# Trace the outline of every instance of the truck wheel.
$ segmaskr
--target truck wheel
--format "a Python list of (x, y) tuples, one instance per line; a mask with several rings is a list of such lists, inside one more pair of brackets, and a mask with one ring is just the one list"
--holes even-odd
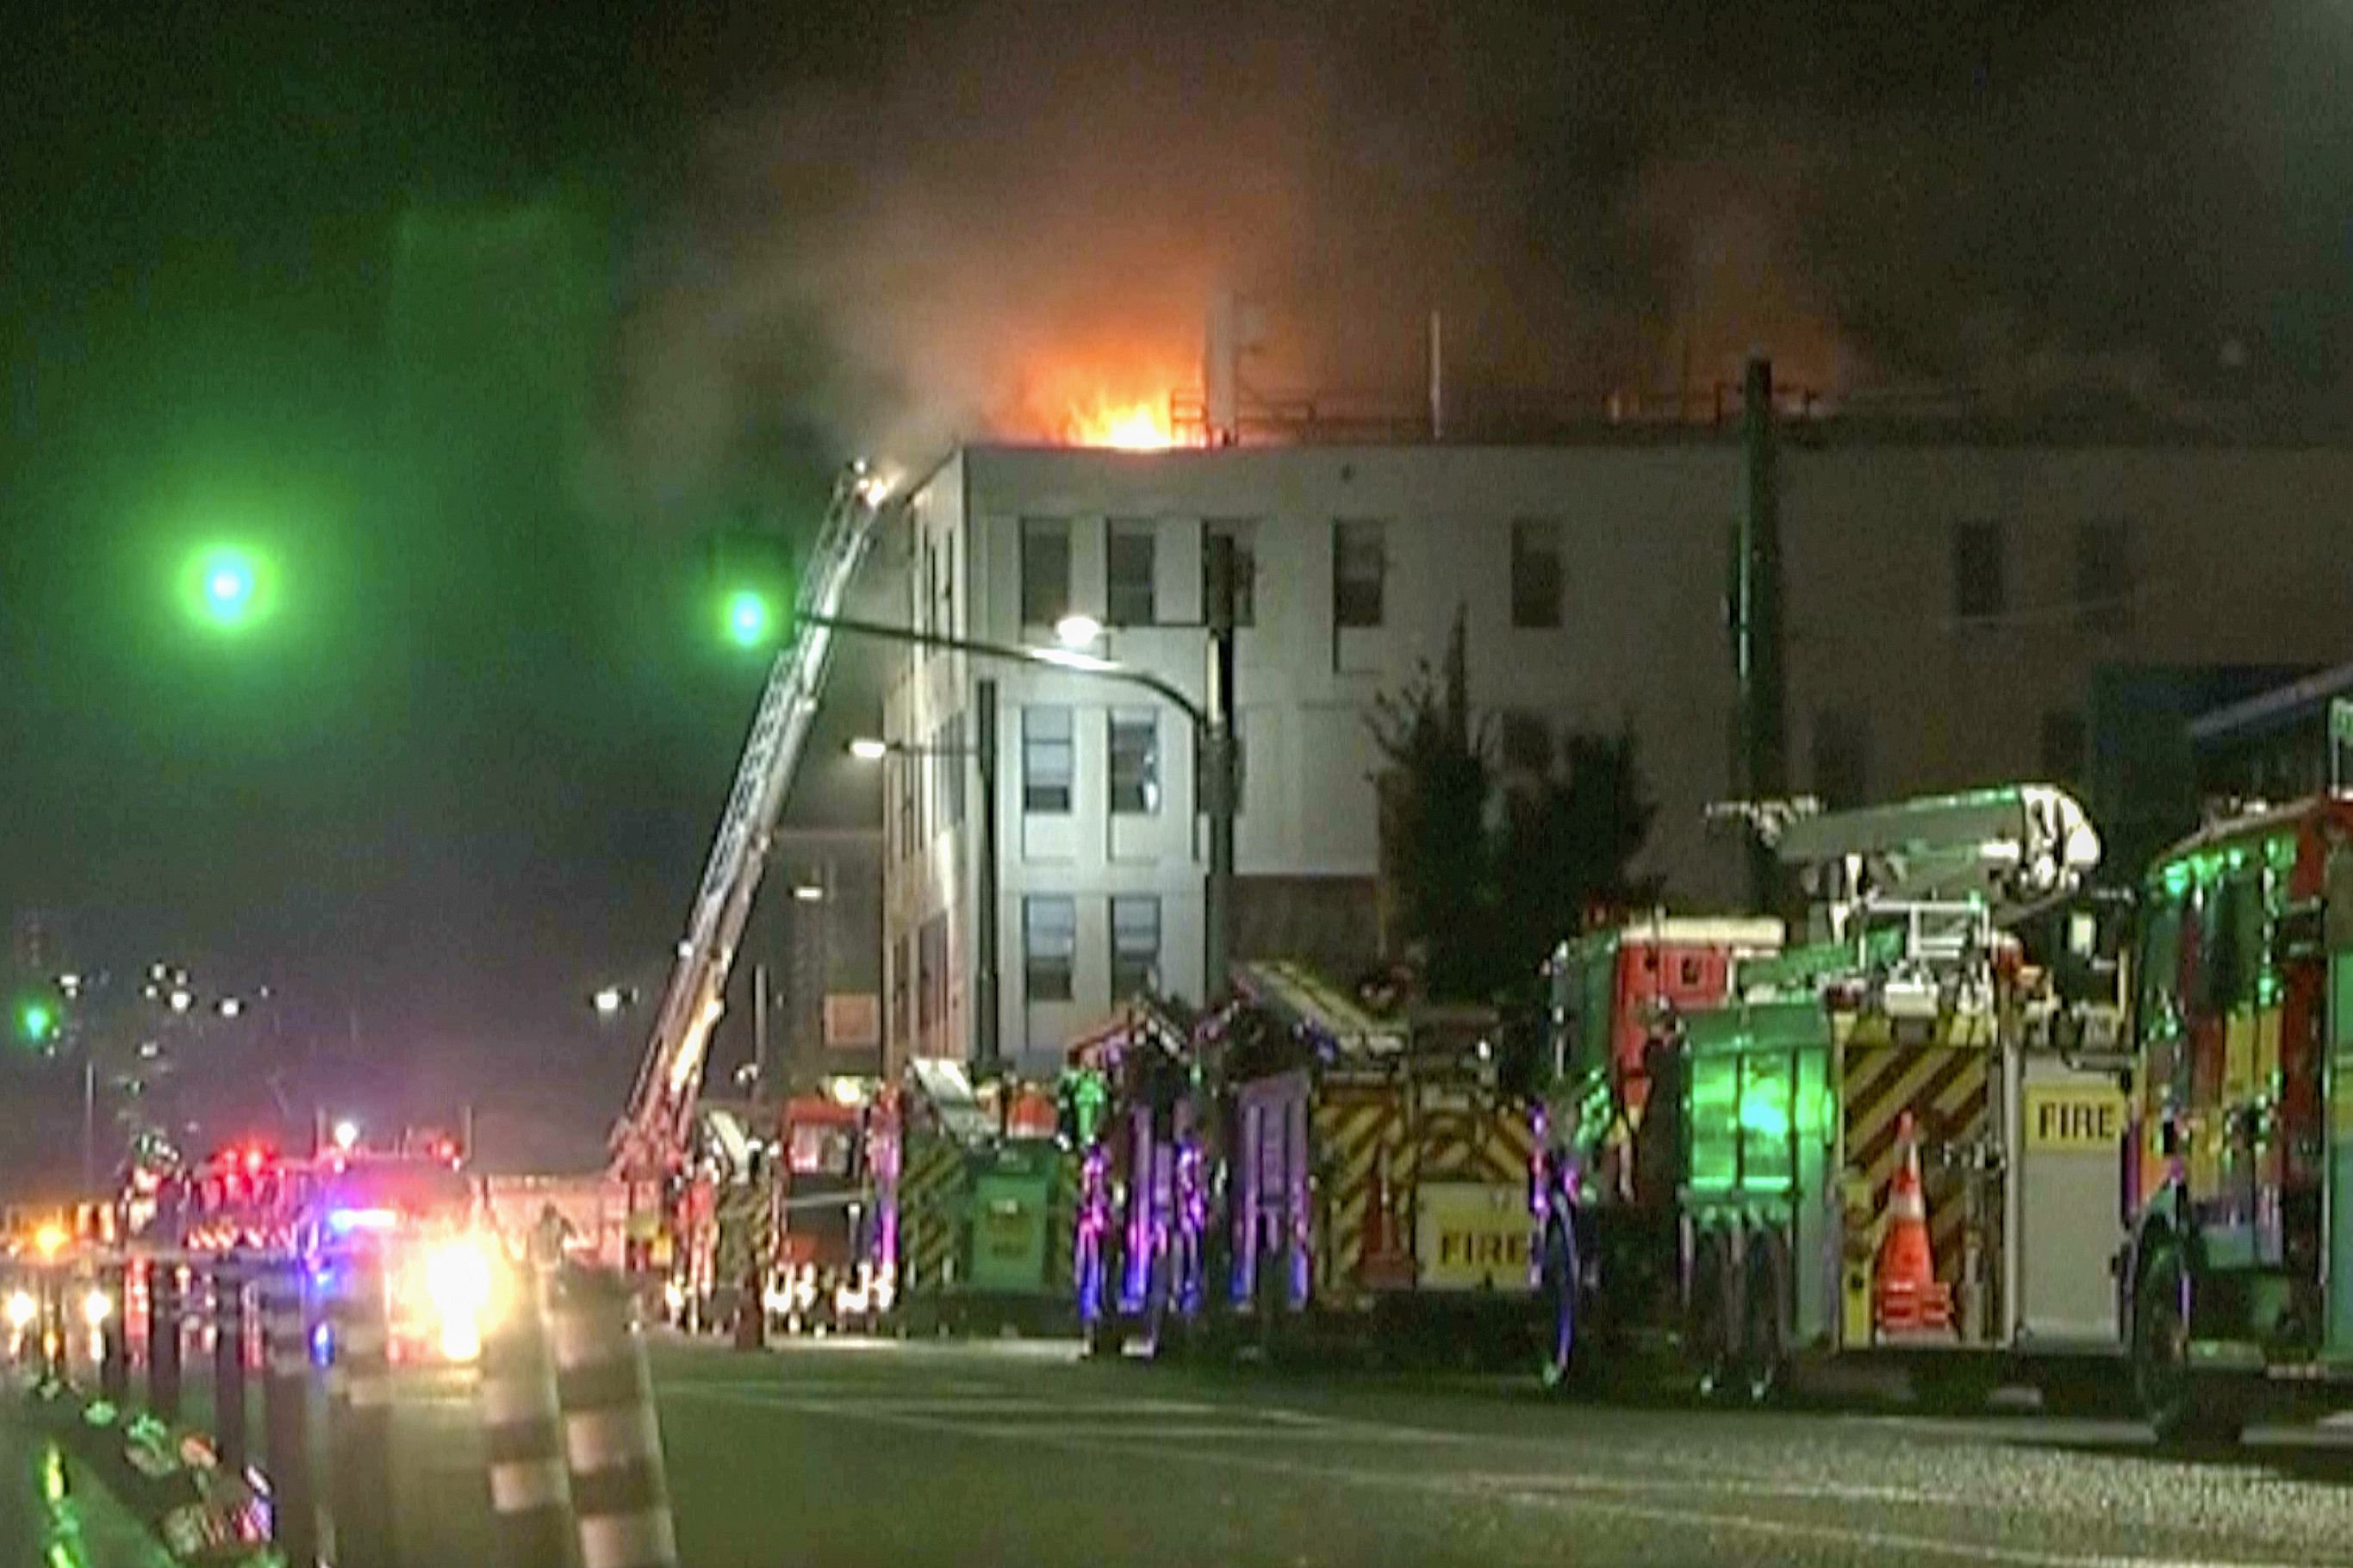
[(2144, 1267), (2135, 1290), (2130, 1348), (2133, 1385), (2137, 1402), (2162, 1444), (2190, 1446), (2228, 1446), (2238, 1442), (2247, 1416), (2242, 1391), (2229, 1380), (2199, 1376), (2190, 1364), (2190, 1281), (2177, 1244), (2160, 1243)]
[(1540, 1299), (1542, 1305), (1540, 1330), (1544, 1336), (1541, 1367), (1543, 1384), (1547, 1390), (1558, 1390), (1568, 1384), (1574, 1371), (1580, 1325), (1577, 1296), (1579, 1271), (1573, 1226), (1556, 1223), (1547, 1227), (1542, 1262)]
[(1780, 1391), (1787, 1363), (1783, 1305), (1787, 1275), (1778, 1237), (1762, 1236), (1751, 1247), (1744, 1277), (1744, 1303), (1740, 1361), (1741, 1384), (1750, 1403), (1762, 1405), (1772, 1400)]
[(1696, 1391), (1703, 1399), (1720, 1395), (1731, 1380), (1730, 1254), (1726, 1239), (1721, 1232), (1712, 1230), (1702, 1234), (1694, 1244), (1683, 1328), (1684, 1356)]

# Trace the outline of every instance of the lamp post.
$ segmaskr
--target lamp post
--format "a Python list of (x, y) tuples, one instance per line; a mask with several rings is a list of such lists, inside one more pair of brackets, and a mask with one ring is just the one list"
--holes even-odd
[[(1230, 974), (1235, 811), (1233, 722), (1235, 579), (1231, 539), (1214, 535), (1207, 542), (1209, 571), (1208, 705), (1151, 671), (1117, 663), (1068, 645), (1091, 640), (1102, 629), (1088, 617), (1068, 616), (1056, 629), (1063, 646), (1035, 647), (963, 638), (850, 617), (808, 616), (806, 620), (844, 633), (1014, 663), (1037, 664), (1142, 688), (1178, 709), (1191, 724), (1201, 763), (1199, 794), (1208, 822), (1208, 869), (1204, 896), (1204, 1001), (1212, 1002), (1227, 991)], [(979, 739), (991, 756), (983, 785), (988, 803), (983, 846), (989, 860), (983, 879), (985, 937), (994, 932), (995, 695), (993, 683), (983, 681), (976, 717), (981, 721)], [(990, 987), (988, 1031), (994, 1033), (995, 953), (985, 950), (983, 972)]]

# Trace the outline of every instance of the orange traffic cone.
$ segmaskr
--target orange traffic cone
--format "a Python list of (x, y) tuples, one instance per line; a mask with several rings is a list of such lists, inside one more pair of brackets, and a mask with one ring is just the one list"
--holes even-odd
[(1914, 1119), (1908, 1110), (1899, 1119), (1897, 1137), (1903, 1158), (1890, 1188), (1887, 1226), (1875, 1261), (1875, 1314), (1878, 1330), (1886, 1334), (1950, 1331), (1951, 1317), (1950, 1289), (1936, 1279)]

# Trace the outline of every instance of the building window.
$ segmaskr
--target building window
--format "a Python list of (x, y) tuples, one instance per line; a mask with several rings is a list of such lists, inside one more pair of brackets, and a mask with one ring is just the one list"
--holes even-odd
[(1065, 707), (1025, 707), (1022, 710), (1023, 763), (1023, 808), (1028, 813), (1060, 815), (1071, 812), (1074, 773), (1073, 721), (1071, 710)]
[(1550, 771), (1553, 760), (1553, 739), (1544, 714), (1525, 710), (1505, 710), (1500, 715), (1500, 753), (1504, 769), (1543, 775)]
[(1817, 710), (1812, 730), (1811, 767), (1814, 793), (1829, 809), (1842, 809), (1860, 805), (1867, 800), (1869, 734), (1865, 715), (1854, 709), (1834, 708)]
[(1075, 900), (1068, 896), (1033, 896), (1023, 899), (1024, 971), (1026, 994), (1030, 1002), (1066, 1002), (1072, 999), (1076, 934)]
[(1066, 520), (1026, 518), (1021, 526), (1019, 567), (1022, 624), (1051, 626), (1070, 613), (1071, 598), (1071, 531)]
[(2051, 710), (2042, 713), (2040, 723), (2038, 752), (2040, 771), (2048, 782), (2065, 785), (2081, 782), (2086, 756), (2086, 724), (2082, 713), (2070, 710)]
[(1247, 521), (1214, 521), (1204, 523), (1201, 601), (1203, 621), (1208, 620), (1211, 599), (1208, 546), (1209, 540), (1219, 537), (1230, 539), (1234, 585), (1234, 625), (1239, 627), (1255, 625), (1255, 591), (1257, 576), (1255, 552), (1257, 524)]
[(1110, 900), (1112, 1000), (1116, 1004), (1143, 994), (1156, 992), (1159, 987), (1158, 963), (1161, 942), (1161, 907), (1157, 896), (1120, 896)]
[(1106, 554), (1106, 624), (1113, 626), (1151, 626), (1156, 618), (1155, 587), (1156, 526), (1147, 520), (1113, 520), (1108, 527)]
[(1110, 809), (1114, 815), (1149, 815), (1158, 812), (1160, 800), (1157, 713), (1150, 712), (1113, 712), (1109, 717), (1109, 762)]
[(2129, 523), (2125, 520), (2106, 519), (2080, 521), (2075, 530), (2073, 570), (2075, 607), (2079, 623), (2090, 629), (2107, 632), (2125, 631), (2131, 624), (2135, 586)]
[(1332, 533), (1334, 622), (1335, 627), (1356, 628), (1377, 627), (1383, 624), (1387, 559), (1385, 528), (1380, 521), (1335, 521)]
[(1554, 520), (1518, 520), (1511, 524), (1511, 624), (1521, 628), (1556, 628), (1563, 626), (1565, 610), (1565, 578), (1560, 524)]
[(1957, 521), (1953, 527), (1952, 553), (1955, 616), (1962, 621), (1989, 619), (2003, 615), (2007, 609), (2005, 530), (1998, 521)]

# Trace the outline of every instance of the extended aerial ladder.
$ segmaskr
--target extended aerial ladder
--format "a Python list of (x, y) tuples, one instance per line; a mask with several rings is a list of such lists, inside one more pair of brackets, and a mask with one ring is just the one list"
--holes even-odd
[(889, 487), (860, 462), (841, 474), (823, 520), (798, 593), (791, 637), (771, 668), (662, 1002), (624, 1115), (611, 1134), (609, 1170), (628, 1189), (632, 1217), (670, 1206), (664, 1195), (691, 1160), (698, 1100), (712, 1032), (723, 1010), (724, 990), (765, 863), (773, 835), (823, 690), (832, 653), (832, 626), (873, 536)]

